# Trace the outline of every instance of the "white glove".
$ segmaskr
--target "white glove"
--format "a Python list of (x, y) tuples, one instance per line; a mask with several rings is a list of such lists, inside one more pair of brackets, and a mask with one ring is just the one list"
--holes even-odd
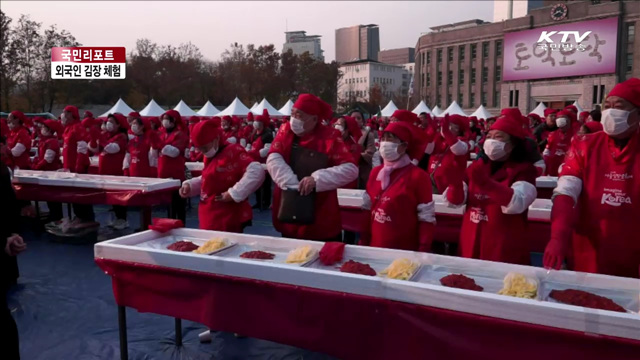
[(88, 152), (88, 146), (87, 142), (83, 141), (79, 141), (77, 144), (77, 152), (83, 154), (87, 154)]
[(260, 157), (264, 158), (267, 157), (268, 153), (269, 153), (269, 149), (265, 148), (264, 148), (260, 150), (259, 151)]
[(246, 139), (242, 138), (240, 140), (240, 145), (244, 147), (248, 144), (247, 143)]
[(22, 155), (26, 150), (26, 148), (23, 144), (19, 143), (18, 143), (11, 149), (11, 153), (13, 157), (18, 157)]
[(251, 144), (247, 144), (245, 148), (247, 150), (245, 151), (250, 151), (252, 150), (252, 146)]
[(128, 133), (128, 138), (130, 141), (134, 139), (135, 137), (135, 135)]
[(269, 150), (271, 146), (271, 143), (266, 143), (268, 144), (265, 144), (263, 148)]
[(185, 158), (189, 158), (190, 157), (190, 153), (192, 151), (188, 148), (185, 148), (184, 155)]
[(148, 156), (149, 163), (151, 167), (157, 167), (158, 165), (158, 151), (155, 149), (150, 149)]
[(566, 154), (565, 151), (561, 150), (557, 150), (555, 153), (556, 156), (564, 156)]
[(549, 149), (548, 148), (544, 148), (546, 149), (544, 150), (542, 155), (545, 156), (550, 156), (551, 154)]
[(45, 153), (43, 158), (47, 163), (51, 163), (55, 160), (56, 154), (56, 152), (50, 149), (47, 149)]
[(228, 142), (232, 144), (235, 144), (237, 141), (236, 137), (231, 137), (227, 139), (227, 143)]
[(174, 158), (178, 157), (180, 154), (180, 153), (179, 149), (171, 145), (165, 145), (161, 151), (161, 154), (169, 157)]
[(109, 143), (111, 144), (107, 144), (104, 148), (104, 151), (109, 154), (115, 154), (119, 152), (120, 150), (120, 148), (118, 144), (114, 143)]
[(129, 153), (126, 153), (125, 157), (123, 161), (123, 170), (126, 169), (128, 169), (130, 166), (131, 161), (131, 157)]

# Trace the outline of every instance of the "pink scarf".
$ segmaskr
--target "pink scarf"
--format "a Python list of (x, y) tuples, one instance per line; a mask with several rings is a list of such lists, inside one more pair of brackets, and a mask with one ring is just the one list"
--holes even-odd
[(376, 180), (381, 182), (381, 187), (383, 191), (389, 186), (390, 182), (390, 176), (393, 171), (397, 169), (400, 169), (410, 164), (411, 164), (410, 157), (406, 154), (405, 154), (397, 160), (393, 162), (389, 162), (385, 160), (383, 167), (378, 174)]

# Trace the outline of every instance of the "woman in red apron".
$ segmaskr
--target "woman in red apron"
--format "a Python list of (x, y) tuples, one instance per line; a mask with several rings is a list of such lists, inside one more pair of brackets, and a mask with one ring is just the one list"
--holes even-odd
[(15, 168), (24, 169), (30, 169), (31, 162), (30, 157), (30, 151), (32, 143), (32, 137), (27, 127), (29, 120), (21, 111), (12, 111), (7, 118), (7, 122), (10, 132), (7, 141), (7, 146), (10, 151)]
[(558, 129), (550, 134), (547, 139), (547, 144), (543, 154), (546, 167), (546, 175), (551, 176), (558, 176), (559, 167), (564, 161), (566, 153), (568, 152), (571, 146), (571, 142), (574, 135), (573, 126), (575, 119), (573, 112), (569, 110), (562, 110), (556, 114), (556, 122)]
[[(141, 118), (136, 118), (132, 121), (130, 130), (134, 137), (128, 143), (127, 147), (128, 153), (125, 157), (124, 166), (124, 171), (126, 176), (137, 177), (154, 177), (154, 167), (151, 166), (154, 156), (151, 152), (154, 151), (152, 147), (157, 147), (156, 142), (159, 140), (154, 136), (154, 132), (151, 130), (149, 121)], [(157, 162), (154, 164), (157, 166)], [(155, 156), (157, 159), (157, 154)]]
[(241, 233), (245, 227), (249, 225), (252, 219), (252, 210), (247, 198), (260, 187), (264, 178), (264, 170), (260, 164), (252, 159), (241, 146), (222, 142), (222, 130), (211, 121), (203, 121), (194, 126), (191, 136), (192, 143), (205, 155), (205, 165), (201, 176), (184, 182), (179, 194), (184, 198), (200, 194), (200, 202), (198, 208), (200, 229)]
[(446, 115), (442, 123), (440, 133), (436, 135), (434, 148), (429, 161), (429, 173), (433, 180), (434, 190), (441, 194), (446, 188), (448, 183), (445, 179), (445, 174), (444, 169), (455, 167), (458, 172), (464, 172), (467, 166), (467, 160), (469, 159), (468, 128), (468, 121), (466, 117), (459, 115)]
[(59, 121), (51, 120), (45, 120), (40, 128), (40, 134), (38, 156), (34, 158), (33, 165), (33, 170), (52, 171), (56, 171), (62, 167), (60, 146), (57, 134), (63, 132), (62, 125)]
[[(118, 113), (107, 115), (106, 129), (108, 134), (108, 138), (105, 143), (100, 144), (102, 151), (99, 156), (99, 175), (124, 176), (123, 167), (127, 149), (128, 135), (129, 130), (127, 119), (124, 115)], [(116, 219), (109, 225), (118, 230), (122, 230), (128, 227), (127, 216), (127, 206), (112, 206)]]
[[(256, 161), (265, 164), (269, 150), (273, 141), (273, 134), (270, 125), (270, 118), (267, 110), (265, 109), (262, 114), (254, 119), (251, 125), (254, 130), (252, 134), (248, 137), (249, 141), (247, 147), (249, 155)], [(265, 179), (262, 185), (256, 193), (256, 204), (252, 207), (261, 210), (269, 209), (271, 202), (271, 190), (272, 182), (269, 175), (265, 173)]]
[(435, 225), (435, 207), (432, 197), (429, 176), (426, 172), (412, 164), (407, 153), (417, 146), (420, 146), (420, 142), (414, 142), (416, 131), (411, 125), (401, 122), (393, 122), (385, 129), (380, 146), (380, 151), (384, 164), (373, 169), (370, 176), (364, 196), (364, 208), (372, 212), (363, 227), (360, 245), (427, 252), (431, 250)]
[(536, 198), (537, 194), (535, 186), (536, 170), (527, 151), (525, 135), (520, 117), (507, 114), (500, 117), (492, 126), (483, 145), (484, 154), (481, 160), (473, 162), (464, 174), (455, 165), (445, 169), (445, 177), (449, 184), (443, 196), (451, 206), (460, 206), (467, 203), (461, 230), (459, 249), (461, 256), (471, 258), (520, 264), (530, 264), (530, 247), (523, 236), (527, 228), (527, 210)]
[[(362, 132), (359, 127), (356, 120), (350, 116), (345, 116), (338, 118), (334, 124), (334, 128), (339, 131), (344, 143), (348, 148), (356, 163), (359, 163), (363, 149), (359, 142)], [(350, 189), (357, 189), (358, 179), (356, 180), (344, 186), (343, 188)]]
[[(157, 149), (159, 154), (158, 165), (158, 178), (185, 180), (185, 164), (186, 160), (184, 154), (189, 142), (189, 137), (184, 126), (179, 112), (175, 110), (168, 110), (161, 116), (163, 129), (160, 131)], [(186, 204), (183, 198), (180, 196), (177, 190), (173, 195), (172, 199), (171, 216), (186, 223)]]
[(640, 250), (639, 234), (640, 230), (640, 188), (638, 181), (640, 174), (640, 79), (633, 78), (615, 86), (607, 97), (602, 114), (603, 131), (578, 137), (567, 155), (554, 195), (551, 219), (551, 239), (546, 248), (543, 260), (545, 267), (559, 269), (566, 256), (569, 267), (576, 271), (590, 272), (618, 276), (639, 278)]

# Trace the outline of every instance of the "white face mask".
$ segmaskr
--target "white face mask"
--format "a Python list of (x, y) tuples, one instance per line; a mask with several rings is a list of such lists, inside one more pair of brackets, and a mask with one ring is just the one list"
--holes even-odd
[(102, 131), (106, 131), (106, 123), (102, 123), (101, 128)]
[(556, 119), (556, 125), (560, 128), (561, 128), (567, 125), (567, 118), (563, 117)]
[(304, 133), (305, 129), (304, 128), (304, 123), (302, 120), (292, 117), (290, 120), (290, 125), (291, 129), (296, 135), (300, 135)]
[(41, 130), (41, 135), (45, 137), (51, 136), (52, 135), (51, 131), (47, 128), (44, 128), (44, 126)]
[(392, 142), (386, 141), (382, 141), (380, 144), (380, 149), (379, 151), (381, 156), (385, 161), (389, 161), (392, 162), (396, 160), (401, 156), (398, 152), (398, 148), (400, 144)]
[(259, 129), (261, 124), (259, 121), (253, 121), (253, 126), (255, 129)]
[(139, 134), (141, 131), (141, 127), (137, 124), (133, 124), (131, 127), (132, 132), (135, 134)]
[(115, 125), (113, 123), (109, 122), (107, 122), (106, 126), (106, 130), (109, 132), (113, 132), (115, 129)]
[(343, 133), (345, 129), (344, 128), (342, 125), (336, 125), (335, 128), (337, 130), (341, 133)]
[(219, 147), (215, 146), (213, 147), (205, 153), (203, 155), (208, 158), (213, 158), (216, 154), (218, 150), (218, 148)]
[(469, 122), (469, 126), (470, 128), (474, 127), (474, 123), (473, 122)]
[(484, 141), (483, 149), (485, 153), (491, 160), (495, 161), (503, 158), (506, 154), (505, 147), (506, 143), (498, 140), (488, 139)]
[(371, 129), (371, 127), (370, 126), (366, 126), (365, 129), (366, 131), (370, 131)]
[(63, 125), (65, 125), (67, 122), (67, 117), (66, 112), (64, 112), (62, 113), (60, 118)]
[(162, 121), (162, 126), (166, 129), (171, 129), (173, 126), (172, 122), (170, 120), (166, 120), (166, 119)]
[(628, 118), (631, 112), (624, 110), (610, 108), (603, 111), (602, 114), (602, 122), (603, 130), (607, 135), (614, 136), (619, 135), (627, 131), (630, 127), (628, 123)]

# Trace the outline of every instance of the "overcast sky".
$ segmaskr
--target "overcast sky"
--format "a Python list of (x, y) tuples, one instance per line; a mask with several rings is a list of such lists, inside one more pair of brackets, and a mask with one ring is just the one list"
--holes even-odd
[(429, 27), (477, 18), (491, 22), (493, 14), (493, 1), (478, 1), (356, 1), (352, 2), (308, 1), (237, 1), (233, 2), (217, 1), (174, 2), (166, 1), (119, 2), (115, 1), (2, 1), (2, 10), (15, 21), (23, 14), (29, 14), (32, 19), (46, 26), (57, 24), (59, 29), (65, 29), (71, 32), (83, 46), (125, 46), (129, 53), (138, 38), (148, 38), (157, 43), (175, 45), (190, 41), (198, 47), (206, 58), (217, 61), (222, 53), (233, 42), (261, 45), (274, 44), (279, 53), (282, 49), (285, 31), (304, 30), (310, 35), (321, 35), (326, 62), (335, 59), (335, 29), (360, 24), (379, 24), (381, 49), (405, 47), (414, 47), (420, 34), (429, 31)]

